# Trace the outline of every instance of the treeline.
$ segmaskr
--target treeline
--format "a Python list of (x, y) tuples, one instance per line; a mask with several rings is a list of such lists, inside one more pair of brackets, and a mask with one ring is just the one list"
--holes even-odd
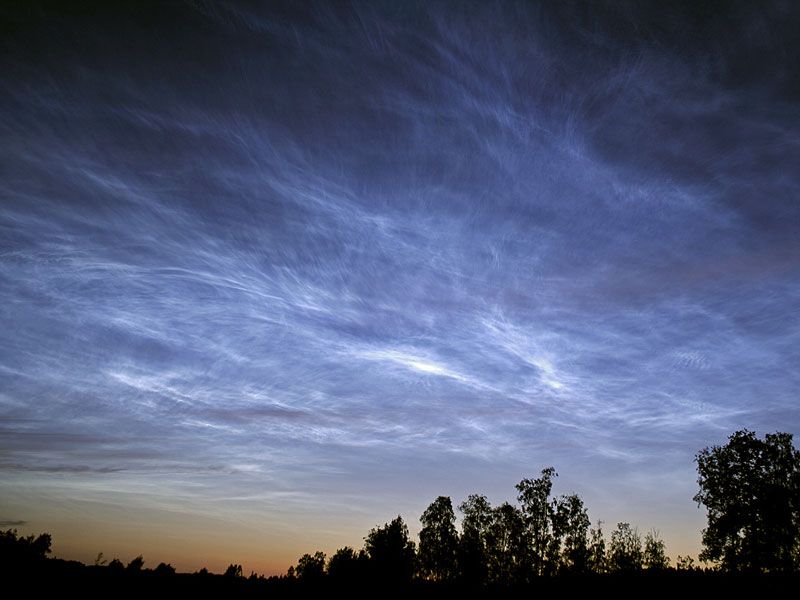
[[(410, 538), (408, 527), (401, 516), (368, 532), (362, 548), (342, 547), (329, 558), (321, 551), (305, 554), (282, 576), (265, 577), (252, 573), (246, 578), (241, 565), (232, 563), (221, 576), (226, 579), (268, 582), (274, 585), (311, 587), (323, 584), (350, 585), (378, 582), (391, 585), (406, 585), (414, 581), (471, 586), (516, 586), (528, 584), (543, 577), (600, 574), (663, 573), (671, 569), (664, 543), (654, 530), (642, 535), (628, 523), (618, 523), (607, 541), (599, 523), (591, 528), (587, 510), (581, 498), (575, 494), (552, 497), (553, 478), (558, 476), (553, 468), (546, 468), (536, 479), (524, 479), (516, 485), (518, 505), (506, 502), (493, 507), (485, 496), (476, 494), (470, 496), (457, 507), (462, 515), (460, 530), (456, 527), (456, 516), (450, 497), (440, 496), (430, 504), (420, 517), (421, 527), (418, 544)], [(0, 531), (0, 563), (20, 567), (40, 565), (52, 551), (50, 534), (22, 537), (14, 530)], [(177, 574), (171, 564), (161, 563), (152, 569), (145, 569), (143, 556), (137, 556), (126, 564), (117, 558), (107, 561), (100, 553), (91, 568), (107, 577), (168, 576)], [(692, 559), (678, 557), (676, 570), (695, 571)], [(206, 568), (192, 575), (198, 577), (215, 577)]]
[(142, 555), (125, 564), (116, 558), (108, 562), (99, 554), (93, 566), (50, 558), (51, 538), (49, 534), (24, 537), (11, 529), (0, 532), (0, 568), (12, 573), (47, 573), (50, 582), (66, 576), (112, 588), (117, 585), (186, 589), (230, 591), (231, 587), (253, 590), (311, 590), (326, 585), (368, 589), (457, 589), (490, 590), (549, 586), (568, 581), (601, 582), (642, 579), (637, 575), (660, 576), (662, 581), (685, 581), (685, 576), (704, 576), (705, 585), (718, 585), (724, 576), (769, 575), (772, 582), (784, 577), (793, 586), (800, 568), (800, 454), (788, 433), (767, 434), (763, 440), (745, 429), (732, 434), (725, 445), (705, 448), (696, 455), (699, 490), (693, 500), (707, 508), (708, 525), (702, 532), (703, 549), (699, 557), (712, 566), (700, 570), (692, 558), (679, 556), (672, 566), (663, 541), (654, 529), (643, 535), (628, 523), (618, 523), (606, 538), (599, 522), (592, 528), (583, 500), (576, 494), (552, 496), (553, 480), (557, 475), (552, 466), (543, 470), (538, 478), (524, 479), (516, 485), (516, 502), (492, 506), (484, 495), (474, 494), (459, 504), (460, 528), (450, 497), (438, 496), (421, 515), (418, 542), (413, 541), (401, 516), (369, 531), (360, 550), (344, 546), (328, 557), (321, 551), (304, 555), (284, 575), (267, 577), (252, 573), (246, 578), (241, 565), (231, 564), (223, 575), (214, 575), (204, 568), (193, 574), (179, 574), (165, 562), (147, 570)]
[[(518, 504), (503, 503), (493, 507), (484, 495), (471, 495), (457, 507), (462, 515), (460, 531), (456, 526), (456, 516), (450, 497), (440, 496), (422, 513), (418, 544), (413, 541), (401, 516), (368, 532), (362, 549), (340, 548), (328, 559), (322, 551), (303, 555), (285, 577), (309, 584), (319, 583), (326, 578), (334, 582), (377, 580), (402, 584), (417, 579), (428, 581), (477, 585), (524, 585), (545, 576), (556, 576), (620, 573), (663, 572), (671, 568), (664, 543), (653, 529), (643, 536), (628, 523), (618, 523), (607, 541), (599, 522), (592, 528), (584, 501), (576, 494), (551, 497), (553, 479), (557, 474), (553, 468), (545, 468), (537, 479), (524, 479), (516, 486)], [(695, 570), (692, 558), (677, 557), (676, 569)]]
[[(0, 574), (7, 589), (25, 589), (27, 594), (37, 597), (75, 593), (85, 598), (100, 597), (176, 597), (301, 598), (341, 592), (352, 598), (396, 597), (423, 599), (528, 597), (532, 594), (612, 594), (616, 597), (641, 597), (642, 593), (657, 590), (663, 595), (692, 594), (699, 596), (757, 594), (761, 597), (781, 597), (797, 589), (798, 579), (792, 576), (730, 576), (720, 571), (685, 567), (657, 569), (648, 568), (643, 558), (641, 569), (630, 570), (630, 562), (621, 570), (598, 574), (592, 572), (571, 576), (572, 571), (532, 579), (526, 582), (504, 583), (486, 578), (486, 585), (476, 585), (468, 580), (434, 580), (419, 570), (409, 579), (410, 568), (422, 569), (420, 550), (410, 541), (403, 520), (399, 517), (384, 526), (371, 530), (363, 550), (341, 549), (326, 561), (324, 554), (305, 555), (286, 575), (266, 577), (253, 573), (244, 577), (241, 565), (231, 564), (223, 574), (214, 574), (205, 569), (192, 573), (177, 573), (171, 565), (161, 563), (150, 570), (141, 555), (125, 563), (117, 559), (107, 562), (100, 553), (92, 565), (49, 557), (51, 540), (48, 534), (24, 537), (12, 529), (0, 533)], [(612, 536), (612, 540), (629, 540), (630, 527), (622, 527), (623, 536)], [(398, 563), (407, 565), (403, 572), (397, 569)], [(444, 504), (438, 498), (432, 505)], [(404, 549), (398, 554), (391, 553), (400, 548)]]

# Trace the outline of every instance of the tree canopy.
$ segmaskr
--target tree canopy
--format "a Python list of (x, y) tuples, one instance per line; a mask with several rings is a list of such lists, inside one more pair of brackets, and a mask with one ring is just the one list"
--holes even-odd
[(51, 552), (52, 539), (50, 534), (44, 533), (37, 536), (31, 535), (24, 537), (18, 534), (17, 529), (9, 529), (4, 531), (0, 531), (0, 564), (15, 564), (21, 562), (26, 562), (42, 560), (46, 558)]
[(766, 434), (765, 439), (759, 439), (753, 431), (741, 430), (732, 434), (725, 445), (705, 448), (696, 455), (699, 490), (693, 500), (705, 506), (708, 514), (708, 526), (703, 530), (701, 559), (718, 562), (723, 569), (730, 571), (776, 572), (795, 571), (798, 566), (800, 556), (800, 453), (794, 448), (791, 434), (785, 433)]
[(450, 498), (446, 496), (440, 496), (429, 505), (420, 518), (422, 526), (419, 535), (419, 563), (420, 569), (425, 576), (431, 579), (441, 581), (451, 581), (457, 576), (457, 564), (458, 536), (455, 524), (456, 519)]
[(365, 551), (369, 558), (373, 573), (378, 579), (400, 583), (410, 581), (415, 572), (416, 551), (414, 542), (410, 540), (408, 528), (400, 515), (382, 527), (373, 528), (365, 538)]
[(323, 552), (317, 550), (313, 555), (306, 553), (298, 560), (298, 564), (295, 568), (295, 576), (301, 581), (312, 584), (319, 582), (323, 578), (325, 573), (326, 557)]
[(625, 522), (620, 522), (612, 533), (609, 550), (608, 563), (610, 570), (614, 572), (627, 573), (641, 570), (644, 562), (644, 556), (640, 534), (636, 528)]

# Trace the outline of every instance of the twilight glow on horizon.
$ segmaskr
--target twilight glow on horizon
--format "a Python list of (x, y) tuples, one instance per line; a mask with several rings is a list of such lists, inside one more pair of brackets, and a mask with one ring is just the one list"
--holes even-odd
[(482, 492), (494, 503), (515, 499), (514, 484), (550, 465), (556, 468), (555, 494), (577, 492), (608, 533), (619, 520), (660, 532), (670, 554), (698, 554), (705, 513), (695, 505), (695, 453), (739, 429), (800, 434), (800, 130), (800, 10), (795, 3), (724, 3), (645, 8), (639, 3), (255, 3), (198, 1), (160, 3), (78, 3), (75, 8), (0, 8), (0, 499), (0, 527), (52, 534), (56, 556), (91, 562), (98, 552), (127, 561), (141, 552), (148, 567), (164, 561), (186, 571), (241, 562), (246, 572), (281, 573), (304, 552), (361, 546), (368, 530), (401, 514), (415, 534), (420, 513), (439, 494), (459, 501)]

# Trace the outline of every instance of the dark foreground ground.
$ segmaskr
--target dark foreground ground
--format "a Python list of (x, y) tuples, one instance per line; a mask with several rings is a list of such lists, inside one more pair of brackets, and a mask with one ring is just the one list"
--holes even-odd
[(537, 598), (586, 597), (637, 598), (656, 597), (724, 599), (729, 598), (780, 598), (795, 597), (800, 588), (800, 575), (726, 575), (709, 572), (666, 572), (662, 574), (612, 575), (544, 578), (526, 586), (508, 587), (479, 587), (425, 583), (421, 582), (404, 585), (381, 581), (338, 583), (326, 580), (313, 586), (284, 578), (254, 579), (218, 575), (178, 574), (160, 575), (148, 570), (135, 573), (113, 572), (107, 568), (87, 566), (74, 562), (50, 559), (33, 568), (5, 565), (0, 566), (0, 574), (5, 591), (15, 590), (7, 597), (56, 598), (64, 597), (87, 598), (118, 598), (122, 597), (151, 598), (306, 598), (407, 598), (415, 600), (431, 598)]

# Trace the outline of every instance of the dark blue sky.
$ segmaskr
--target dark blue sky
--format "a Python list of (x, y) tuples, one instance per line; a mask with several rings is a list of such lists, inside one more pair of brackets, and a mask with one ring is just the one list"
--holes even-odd
[(266, 4), (201, 1), (182, 3), (79, 4), (70, 10), (52, 3), (0, 11), (0, 522), (53, 533), (60, 554), (86, 559), (101, 551), (128, 559), (138, 553), (188, 568), (243, 562), (247, 568), (281, 571), (303, 551), (359, 544), (368, 529), (401, 513), (412, 526), (434, 496), (485, 492), (493, 502), (514, 498), (514, 484), (552, 464), (560, 474), (555, 491), (581, 493), (593, 518), (659, 528), (672, 554), (697, 551), (704, 515), (690, 499), (696, 490), (693, 455), (739, 428), (800, 433), (800, 42), (800, 10), (792, 3), (625, 3)]

